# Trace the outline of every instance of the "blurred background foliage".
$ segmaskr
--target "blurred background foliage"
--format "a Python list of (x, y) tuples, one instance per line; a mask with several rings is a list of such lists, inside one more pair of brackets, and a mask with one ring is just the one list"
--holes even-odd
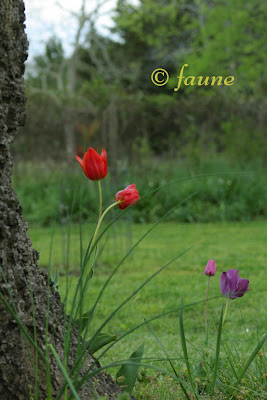
[[(153, 220), (194, 191), (201, 193), (174, 213), (171, 218), (182, 221), (246, 220), (266, 216), (267, 192), (266, 178), (267, 146), (266, 121), (267, 54), (266, 19), (267, 3), (260, 0), (237, 0), (232, 2), (217, 0), (142, 0), (133, 4), (130, 0), (118, 0), (114, 16), (114, 25), (109, 36), (101, 36), (95, 26), (98, 9), (86, 14), (84, 2), (77, 17), (78, 26), (70, 57), (65, 55), (62, 44), (57, 37), (51, 37), (47, 43), (45, 53), (35, 57), (33, 62), (27, 68), (26, 80), (27, 104), (27, 123), (21, 130), (13, 147), (15, 167), (13, 180), (27, 218), (32, 222), (48, 224), (58, 215), (63, 217), (71, 211), (78, 219), (80, 206), (83, 219), (94, 215), (95, 206), (92, 182), (88, 183), (75, 159), (75, 154), (82, 155), (85, 149), (93, 147), (100, 151), (104, 146), (108, 153), (110, 176), (105, 185), (113, 200), (114, 192), (135, 181), (142, 195), (168, 181), (203, 173), (211, 173), (216, 175), (169, 186), (141, 202), (137, 212), (133, 210), (134, 220), (140, 222)], [(178, 92), (173, 92), (182, 64), (189, 64), (184, 74), (198, 76), (235, 76), (235, 83), (231, 86), (182, 86)], [(160, 67), (166, 69), (171, 78), (165, 87), (153, 86), (150, 77), (152, 71)], [(75, 197), (81, 190), (84, 194), (79, 206)], [(243, 177), (236, 173), (241, 171), (254, 172)]]

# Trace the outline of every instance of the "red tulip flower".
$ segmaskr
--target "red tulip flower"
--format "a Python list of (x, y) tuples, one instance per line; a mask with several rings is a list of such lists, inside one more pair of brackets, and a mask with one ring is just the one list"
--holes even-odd
[(132, 184), (128, 186), (123, 190), (119, 191), (115, 196), (115, 200), (116, 202), (120, 201), (121, 202), (117, 204), (120, 209), (124, 209), (126, 208), (135, 202), (140, 199), (140, 197), (135, 184)]
[(107, 174), (108, 170), (107, 163), (107, 158), (105, 149), (103, 149), (101, 155), (98, 154), (93, 148), (89, 148), (87, 152), (86, 152), (83, 157), (83, 161), (77, 154), (76, 157), (77, 161), (78, 161), (82, 168), (86, 176), (90, 179), (96, 181), (103, 179)]
[(209, 276), (214, 276), (216, 272), (216, 264), (214, 260), (210, 259), (208, 262), (204, 271), (205, 274)]

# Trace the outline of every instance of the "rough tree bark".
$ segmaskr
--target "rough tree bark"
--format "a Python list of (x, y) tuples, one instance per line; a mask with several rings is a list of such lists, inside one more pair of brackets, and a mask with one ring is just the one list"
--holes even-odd
[[(27, 233), (27, 225), (22, 216), (22, 211), (15, 193), (11, 185), (12, 163), (10, 152), (10, 145), (16, 133), (18, 127), (23, 124), (25, 117), (25, 104), (24, 83), (23, 76), (28, 44), (24, 29), (24, 7), (23, 0), (0, 0), (0, 168), (1, 172), (0, 191), (0, 266), (3, 273), (0, 277), (0, 291), (11, 305), (10, 292), (19, 317), (29, 334), (33, 337), (33, 318), (31, 296), (31, 290), (35, 305), (36, 324), (39, 347), (44, 351), (47, 301), (47, 276), (39, 270), (37, 265), (38, 253), (33, 248)], [(18, 325), (0, 300), (0, 400), (29, 400), (34, 387), (34, 372), (29, 355), (29, 348), (34, 355), (34, 348), (30, 345), (28, 350), (24, 338)], [(63, 358), (63, 330), (64, 310), (59, 295), (51, 284), (49, 331), (49, 335), (57, 325), (55, 334), (51, 341), (62, 360)], [(95, 389), (98, 395), (106, 395), (110, 399), (116, 398), (119, 388), (107, 374), (101, 374), (98, 378)], [(55, 360), (51, 359), (51, 376), (53, 397), (56, 393), (64, 380)], [(38, 400), (45, 400), (47, 395), (45, 373), (40, 378), (40, 388)], [(70, 366), (72, 365), (78, 341), (78, 334), (76, 330), (70, 346)], [(91, 398), (84, 390), (80, 394), (82, 399)], [(92, 363), (93, 357), (88, 354), (88, 362)], [(3, 280), (3, 274), (7, 280), (7, 286)]]

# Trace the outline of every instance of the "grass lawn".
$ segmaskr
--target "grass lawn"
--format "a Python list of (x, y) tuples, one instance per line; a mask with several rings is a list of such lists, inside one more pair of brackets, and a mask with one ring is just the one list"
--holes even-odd
[[(203, 272), (209, 258), (216, 260), (217, 272), (210, 282), (210, 297), (220, 295), (220, 277), (222, 272), (232, 268), (238, 268), (241, 278), (249, 278), (251, 290), (242, 297), (230, 302), (222, 336), (223, 342), (244, 361), (255, 347), (262, 335), (267, 332), (267, 221), (259, 222), (211, 224), (191, 224), (161, 223), (143, 240), (121, 266), (118, 272), (111, 281), (98, 305), (93, 327), (98, 327), (113, 310), (146, 279), (159, 268), (191, 246), (191, 249), (173, 262), (162, 272), (146, 285), (104, 328), (104, 332), (122, 334), (144, 320), (179, 306), (182, 292), (185, 304), (204, 300), (206, 295), (207, 278)], [(121, 221), (106, 242), (88, 296), (88, 310), (93, 303), (102, 286), (130, 245), (135, 243), (152, 225), (135, 225)], [(60, 273), (59, 290), (64, 295), (65, 282), (66, 254), (70, 268), (72, 283), (70, 294), (71, 299), (79, 271), (80, 255), (80, 241), (79, 226), (72, 225), (68, 237), (68, 228), (55, 227), (52, 254), (52, 272), (56, 267)], [(128, 357), (141, 343), (145, 342), (145, 357), (164, 357), (163, 352), (147, 328), (143, 326), (118, 343), (102, 359), (103, 364)], [(196, 351), (202, 347), (204, 339), (204, 322), (205, 304), (203, 303), (184, 310), (185, 331), (191, 360), (199, 362), (201, 355)], [(179, 358), (182, 354), (179, 331), (179, 313), (175, 312), (152, 322), (151, 325), (167, 350), (170, 357)], [(136, 394), (139, 399), (179, 399), (169, 386), (168, 379), (159, 376), (156, 383), (148, 378), (146, 384), (137, 385)], [(45, 269), (49, 264), (49, 251), (51, 239), (51, 228), (30, 227), (29, 232), (34, 247), (40, 252), (40, 266)], [(209, 319), (210, 323), (209, 340), (211, 351), (215, 351), (217, 326), (222, 305), (227, 300), (222, 296), (209, 304)], [(92, 225), (82, 225), (84, 248), (93, 229)], [(161, 368), (167, 368), (167, 363), (160, 363)]]

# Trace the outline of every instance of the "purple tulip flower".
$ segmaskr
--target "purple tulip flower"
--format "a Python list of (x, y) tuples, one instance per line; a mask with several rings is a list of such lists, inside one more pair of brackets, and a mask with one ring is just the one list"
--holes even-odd
[(214, 276), (216, 272), (216, 264), (214, 260), (210, 259), (208, 262), (204, 271), (205, 274), (209, 276)]
[(248, 290), (249, 282), (247, 279), (242, 279), (239, 277), (238, 270), (236, 269), (232, 269), (225, 272), (223, 272), (221, 276), (220, 283), (221, 291), (224, 296), (228, 298), (234, 299), (238, 297), (242, 297)]

